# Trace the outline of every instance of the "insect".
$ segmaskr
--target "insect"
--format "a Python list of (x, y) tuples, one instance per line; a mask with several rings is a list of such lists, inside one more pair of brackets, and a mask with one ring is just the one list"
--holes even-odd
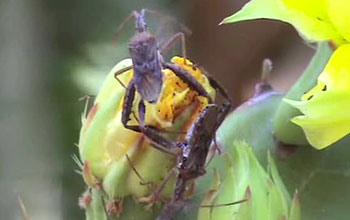
[[(139, 103), (139, 113), (144, 115), (145, 111), (144, 101), (151, 103), (156, 103), (161, 93), (163, 82), (163, 76), (162, 69), (166, 68), (172, 71), (193, 90), (197, 91), (199, 95), (207, 97), (211, 104), (212, 100), (208, 93), (198, 81), (188, 72), (175, 64), (164, 62), (161, 54), (172, 46), (176, 41), (181, 40), (183, 57), (186, 58), (185, 49), (185, 39), (183, 33), (178, 33), (173, 36), (163, 48), (159, 50), (156, 38), (148, 31), (145, 19), (145, 12), (153, 12), (144, 8), (140, 12), (134, 11), (119, 25), (118, 33), (130, 19), (134, 17), (135, 21), (135, 28), (137, 32), (135, 36), (131, 40), (129, 44), (129, 49), (132, 61), (132, 66), (125, 67), (115, 73), (115, 77), (123, 86), (123, 84), (118, 78), (119, 75), (129, 70), (133, 69), (133, 78), (126, 87), (126, 94), (125, 92), (122, 114), (122, 122), (125, 128), (127, 128), (137, 132), (141, 132), (141, 126), (144, 126), (144, 121), (140, 119), (140, 125), (129, 125), (130, 117), (131, 114), (136, 90), (140, 95), (141, 99)], [(183, 62), (187, 62), (185, 58)]]
[(227, 100), (220, 105), (212, 104), (207, 105), (202, 111), (190, 129), (187, 134), (186, 140), (182, 142), (171, 141), (157, 134), (157, 131), (150, 127), (145, 126), (142, 131), (146, 137), (147, 137), (155, 144), (169, 149), (174, 148), (181, 148), (181, 153), (177, 155), (178, 160), (177, 165), (178, 174), (176, 180), (175, 187), (171, 201), (166, 204), (157, 220), (167, 220), (172, 219), (175, 214), (182, 209), (185, 204), (184, 195), (189, 182), (206, 173), (205, 167), (209, 151), (211, 144), (215, 139), (216, 132), (229, 112), (232, 106), (232, 102), (224, 88), (212, 77), (208, 76), (209, 81), (221, 94), (226, 99)]
[(188, 182), (206, 173), (205, 166), (210, 146), (215, 137), (216, 131), (219, 127), (230, 110), (231, 106), (231, 102), (226, 102), (219, 106), (214, 104), (210, 104), (204, 108), (196, 121), (195, 121), (188, 134), (185, 142), (181, 143), (182, 152), (178, 159), (178, 172), (176, 180), (175, 187), (171, 201), (165, 205), (157, 220), (168, 220), (173, 218), (176, 213), (182, 209), (185, 204), (184, 196)]

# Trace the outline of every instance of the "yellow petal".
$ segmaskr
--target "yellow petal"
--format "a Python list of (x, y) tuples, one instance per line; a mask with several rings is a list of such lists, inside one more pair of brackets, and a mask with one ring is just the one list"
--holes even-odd
[(350, 1), (348, 0), (327, 0), (327, 6), (328, 14), (330, 18), (331, 21), (339, 33), (350, 43)]
[(318, 79), (318, 84), (311, 90), (302, 97), (302, 100), (306, 101), (316, 95), (325, 91), (350, 91), (350, 64), (349, 60), (350, 54), (350, 44), (344, 44), (337, 49), (332, 56), (324, 70), (320, 75)]
[(296, 101), (285, 99), (283, 100), (299, 109), (304, 115), (295, 117), (291, 121), (302, 127), (307, 138), (310, 144), (317, 149), (323, 149), (347, 135), (350, 131), (350, 113), (349, 109), (350, 103), (350, 91), (326, 91), (318, 94), (308, 101)]

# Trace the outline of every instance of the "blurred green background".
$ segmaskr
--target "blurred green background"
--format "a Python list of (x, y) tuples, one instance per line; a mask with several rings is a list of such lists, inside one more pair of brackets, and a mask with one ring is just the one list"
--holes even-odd
[[(236, 0), (130, 0), (126, 1), (118, 0), (83, 1), (73, 0), (1, 0), (0, 5), (0, 184), (0, 211), (1, 219), (23, 219), (17, 196), (21, 197), (32, 219), (84, 219), (84, 214), (77, 205), (77, 199), (84, 190), (82, 178), (73, 170), (78, 168), (70, 156), (78, 152), (74, 144), (78, 142), (81, 115), (85, 103), (77, 101), (82, 96), (95, 94), (103, 79), (116, 62), (128, 56), (127, 41), (133, 34), (133, 23), (129, 24), (117, 42), (113, 44), (115, 33), (119, 24), (132, 10), (146, 8), (156, 10), (173, 17), (185, 24), (193, 31), (187, 42), (187, 49), (189, 58), (204, 67), (228, 88), (236, 106), (252, 94), (254, 84), (259, 80), (261, 61), (266, 57), (271, 58), (275, 65), (271, 83), (279, 90), (286, 91), (306, 66), (313, 50), (300, 40), (294, 29), (285, 24), (272, 21), (254, 21), (218, 27), (218, 23), (225, 17), (240, 9), (246, 1)], [(154, 31), (161, 25), (161, 19), (148, 16), (148, 22)], [(157, 36), (161, 41), (180, 29), (174, 25), (174, 29), (170, 29), (162, 36)], [(180, 50), (177, 46), (173, 55)]]

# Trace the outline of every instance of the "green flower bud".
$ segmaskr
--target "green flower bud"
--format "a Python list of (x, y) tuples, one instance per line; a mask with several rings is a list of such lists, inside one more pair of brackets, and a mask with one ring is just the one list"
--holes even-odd
[[(151, 196), (155, 187), (160, 185), (169, 172), (176, 164), (176, 157), (155, 149), (147, 138), (140, 133), (124, 128), (121, 119), (123, 100), (125, 89), (114, 77), (115, 72), (132, 64), (130, 59), (119, 62), (108, 74), (98, 95), (86, 118), (83, 116), (83, 124), (80, 132), (79, 147), (80, 157), (83, 164), (83, 177), (88, 186), (98, 190), (102, 190), (109, 201), (121, 200), (125, 197), (131, 196), (137, 200), (148, 201), (145, 197)], [(200, 96), (177, 77), (172, 71), (164, 69), (163, 86), (161, 95), (157, 103), (153, 104), (146, 103), (146, 124), (151, 125), (159, 129), (174, 132), (165, 132), (163, 135), (173, 140), (184, 140), (184, 135), (202, 109), (208, 104), (207, 99)], [(175, 57), (171, 61), (187, 70), (204, 86), (213, 99), (215, 98), (215, 91), (210, 85), (207, 79), (198, 68), (193, 68), (193, 64), (189, 61), (184, 62), (183, 58)], [(130, 70), (118, 76), (121, 82), (126, 86), (131, 79), (134, 71)], [(163, 191), (161, 197), (170, 197), (173, 186), (173, 180), (170, 180)], [(137, 117), (131, 114), (129, 124), (138, 124)], [(134, 102), (135, 106), (141, 98), (136, 94)], [(123, 210), (119, 206), (118, 210)]]

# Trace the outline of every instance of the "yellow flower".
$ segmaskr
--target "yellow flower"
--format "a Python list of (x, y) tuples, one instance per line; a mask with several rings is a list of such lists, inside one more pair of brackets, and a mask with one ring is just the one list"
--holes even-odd
[(349, 133), (350, 133), (350, 113), (349, 109), (350, 103), (350, 62), (347, 60), (350, 54), (350, 44), (344, 44), (338, 48), (332, 56), (326, 67), (319, 77), (317, 85), (311, 90), (309, 92), (302, 96), (301, 101), (294, 101), (285, 99), (284, 100), (300, 110), (305, 115), (294, 117), (291, 121), (302, 127), (310, 144), (318, 149), (322, 149), (337, 141)]
[[(122, 106), (125, 89), (114, 78), (114, 73), (120, 69), (131, 65), (131, 59), (120, 61), (109, 73), (87, 117), (83, 117), (83, 124), (80, 133), (79, 145), (80, 157), (84, 165), (83, 174), (85, 182), (91, 187), (103, 189), (110, 198), (121, 198), (132, 194), (136, 199), (151, 194), (150, 185), (140, 185), (140, 177), (132, 168), (127, 156), (130, 158), (132, 165), (146, 182), (150, 182), (154, 185), (159, 185), (175, 164), (177, 158), (159, 151), (152, 147), (150, 142), (140, 133), (125, 129), (121, 121)], [(162, 92), (157, 103), (153, 104), (146, 103), (146, 124), (162, 129), (181, 131), (186, 131), (195, 118), (193, 116), (197, 114), (207, 105), (207, 99), (201, 97), (194, 91), (189, 89), (172, 71), (165, 68)], [(207, 79), (199, 69), (193, 67), (192, 63), (188, 59), (185, 66), (183, 58), (173, 57), (172, 62), (182, 67), (195, 76), (213, 98), (215, 98), (215, 91), (210, 85)], [(125, 85), (131, 80), (133, 72), (131, 70), (118, 76)], [(174, 139), (182, 139), (181, 135), (170, 133), (164, 135)], [(137, 124), (137, 121), (132, 114), (130, 124)], [(134, 104), (141, 99), (137, 93)], [(170, 187), (165, 193), (171, 193)]]
[(319, 75), (317, 84), (314, 88), (301, 97), (301, 101), (283, 100), (299, 109), (305, 115), (294, 117), (291, 121), (302, 127), (310, 144), (317, 149), (322, 149), (342, 138), (350, 132), (350, 111), (346, 111), (350, 103), (349, 99), (350, 89), (350, 63), (347, 58), (350, 57), (350, 0), (309, 0), (305, 1), (299, 0), (252, 0), (244, 6), (242, 10), (231, 16), (224, 19), (223, 23), (228, 23), (247, 20), (263, 18), (280, 20), (292, 24), (307, 41), (322, 41), (327, 40), (332, 41), (339, 47), (332, 56), (324, 71)]

